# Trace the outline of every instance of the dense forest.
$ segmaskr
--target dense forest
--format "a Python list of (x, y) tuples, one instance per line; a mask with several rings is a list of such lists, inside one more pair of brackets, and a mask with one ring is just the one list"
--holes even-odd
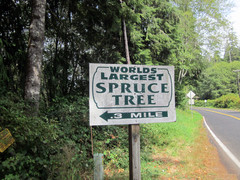
[[(131, 63), (146, 65), (173, 65), (175, 69), (176, 106), (184, 108), (186, 104), (186, 92), (193, 89), (200, 99), (214, 99), (226, 94), (238, 92), (236, 80), (237, 74), (232, 71), (240, 68), (240, 50), (238, 40), (232, 29), (227, 17), (232, 5), (228, 0), (129, 0), (124, 1), (112, 0), (50, 0), (39, 2), (35, 0), (10, 0), (0, 2), (0, 106), (0, 131), (8, 127), (16, 142), (0, 155), (0, 177), (7, 179), (25, 179), (32, 178), (51, 179), (64, 177), (70, 174), (79, 173), (84, 176), (92, 167), (92, 156), (90, 130), (88, 119), (88, 83), (89, 63), (104, 63), (123, 64), (127, 63), (125, 52), (125, 32), (127, 37)], [(105, 139), (111, 134), (122, 135), (125, 128), (109, 127), (95, 127), (93, 130), (95, 134), (102, 134), (94, 139)], [(35, 78), (35, 82), (29, 82)], [(30, 94), (34, 91), (36, 95)]]

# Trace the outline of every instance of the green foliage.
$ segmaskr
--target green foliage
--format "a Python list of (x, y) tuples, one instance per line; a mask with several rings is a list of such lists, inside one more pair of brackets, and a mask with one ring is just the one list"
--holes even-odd
[(215, 100), (211, 100), (209, 98), (205, 104), (205, 100), (195, 100), (194, 105), (194, 106), (201, 107), (214, 107), (215, 103)]
[(54, 157), (55, 162), (57, 162), (57, 165), (52, 167), (50, 175), (51, 178), (62, 179), (67, 178), (71, 179), (75, 177), (88, 177), (90, 169), (92, 169), (93, 165), (91, 150), (91, 140), (89, 124), (88, 119), (88, 98), (79, 96), (70, 96), (68, 97), (59, 97), (54, 99), (53, 102), (49, 108), (45, 110), (46, 114), (43, 116), (47, 118), (46, 119), (57, 122), (58, 126), (58, 130), (62, 133), (60, 135), (62, 143), (60, 148), (60, 152)]
[[(176, 106), (185, 107), (186, 101), (186, 86), (194, 85), (205, 65), (203, 61), (199, 34), (196, 30), (202, 22), (198, 23), (199, 15), (204, 12), (218, 20), (222, 17), (215, 0), (211, 1), (180, 1), (156, 0), (152, 1), (134, 0), (123, 1), (123, 3), (113, 0), (104, 1), (86, 0), (81, 1), (73, 0), (63, 0), (47, 1), (45, 42), (43, 61), (40, 113), (38, 117), (28, 117), (28, 108), (21, 97), (24, 91), (27, 50), (28, 31), (32, 4), (27, 1), (1, 1), (0, 52), (0, 128), (8, 128), (12, 133), (16, 142), (1, 155), (0, 176), (6, 179), (72, 179), (77, 176), (91, 179), (92, 160), (90, 128), (88, 122), (88, 98), (89, 84), (88, 79), (89, 63), (125, 63), (125, 52), (122, 28), (122, 19), (126, 21), (128, 38), (131, 60), (133, 64), (159, 65), (175, 65), (175, 78)], [(109, 167), (126, 168), (128, 159), (128, 135), (126, 126), (112, 127), (93, 127), (94, 153), (99, 152), (105, 154), (105, 165)], [(235, 61), (229, 69), (226, 64), (217, 69), (217, 75), (212, 75), (214, 68), (205, 71), (200, 87), (207, 87), (202, 92), (201, 97), (217, 97), (225, 93), (238, 91), (235, 85), (236, 74), (228, 72), (240, 68)], [(153, 144), (165, 147), (176, 142), (173, 133), (188, 135), (188, 125), (178, 129), (176, 126), (155, 125), (151, 126), (143, 125), (142, 147)], [(209, 24), (205, 23), (204, 29), (211, 30)], [(230, 75), (230, 83), (225, 79)], [(144, 158), (148, 159), (148, 155), (143, 153)], [(213, 33), (210, 40), (214, 39)], [(210, 85), (210, 80), (215, 83)], [(163, 137), (158, 141), (159, 136)], [(213, 45), (217, 45), (215, 40)], [(196, 5), (200, 2), (201, 6)]]
[(187, 99), (186, 95), (189, 91), (188, 89), (181, 84), (181, 85), (175, 87), (175, 92), (176, 106), (181, 109), (185, 109), (187, 105), (188, 101), (188, 97)]
[(18, 91), (23, 92), (25, 73), (26, 58), (27, 46), (27, 37), (25, 31), (29, 25), (29, 19), (31, 11), (30, 10), (30, 4), (26, 1), (19, 1), (17, 4), (13, 1), (1, 1), (0, 4), (2, 10), (1, 10), (0, 14), (1, 18), (0, 23), (0, 61), (0, 93), (5, 93), (9, 91)]
[(216, 99), (215, 102), (214, 106), (220, 108), (239, 108), (240, 106), (240, 99), (238, 94), (226, 94), (228, 95), (224, 95)]
[(183, 110), (177, 109), (177, 118), (176, 122), (172, 123), (165, 123), (149, 124), (143, 125), (141, 126), (142, 134), (141, 138), (143, 143), (142, 146), (155, 145), (163, 148), (166, 146), (172, 146), (184, 140), (183, 144), (184, 143), (190, 143), (194, 140), (196, 131), (198, 126), (194, 123), (201, 123), (198, 121), (202, 118), (201, 117), (198, 113), (194, 113), (194, 117), (193, 118), (189, 110)]
[[(122, 20), (125, 19), (126, 23), (131, 60), (133, 64), (162, 65), (175, 65), (175, 74), (176, 88), (182, 92), (184, 85), (195, 84), (196, 80), (204, 67), (201, 49), (200, 37), (195, 28), (201, 13), (222, 21), (221, 10), (215, 1), (176, 1), (170, 2), (166, 0), (162, 1), (138, 1), (134, 0), (124, 1), (121, 5), (119, 1), (96, 1), (92, 0), (84, 1), (69, 1), (57, 0), (47, 2), (46, 15), (46, 25), (44, 54), (42, 78), (42, 92), (45, 103), (51, 103), (54, 98), (78, 93), (82, 96), (88, 96), (88, 63), (125, 63), (125, 52), (122, 29)], [(1, 28), (1, 41), (0, 45), (2, 54), (0, 60), (0, 85), (6, 90), (23, 92), (26, 65), (27, 39), (28, 34), (27, 30), (30, 19), (30, 3), (27, 1), (16, 2), (12, 1), (9, 3), (1, 2), (3, 21)], [(177, 104), (181, 104), (184, 98), (180, 92), (176, 100)], [(201, 6), (196, 5), (200, 2)]]
[(200, 80), (199, 79), (199, 84), (197, 92), (199, 95), (201, 99), (214, 99), (226, 94), (233, 93), (237, 93), (237, 74), (232, 70), (240, 69), (240, 62), (236, 61), (235, 61), (231, 63), (223, 62), (215, 63), (204, 71)]
[(153, 179), (159, 177), (164, 173), (164, 169), (158, 168), (154, 168), (162, 163), (161, 161), (154, 159), (151, 155), (151, 153), (158, 154), (159, 151), (163, 151), (171, 156), (178, 156), (178, 153), (185, 148), (192, 145), (195, 139), (198, 135), (198, 131), (202, 121), (201, 122), (202, 117), (199, 113), (188, 111), (190, 110), (181, 110), (177, 109), (177, 121), (173, 123), (165, 123), (151, 124), (141, 125), (141, 145), (142, 149), (141, 154), (141, 162), (142, 168), (141, 172), (144, 178), (148, 179), (151, 178)]
[(224, 60), (228, 62), (239, 61), (240, 61), (240, 48), (236, 46), (228, 46), (225, 51)]
[(232, 28), (228, 34), (226, 46), (225, 48), (224, 61), (231, 62), (236, 61), (240, 61), (240, 51), (238, 43), (238, 39), (236, 35), (233, 31)]
[(205, 100), (196, 100), (194, 105), (198, 107), (209, 107), (226, 108), (234, 108), (239, 109), (240, 107), (240, 99), (238, 94), (234, 94), (230, 93), (231, 94), (224, 95), (216, 99), (212, 100), (207, 100), (207, 103), (205, 103)]
[(93, 135), (94, 153), (103, 153), (104, 155), (104, 163), (105, 169), (117, 168), (119, 169), (124, 168), (124, 169), (128, 167), (128, 157), (129, 159), (128, 150), (128, 130), (127, 126), (109, 126), (105, 127), (104, 126), (100, 127), (93, 127)]
[(28, 109), (23, 101), (12, 94), (8, 94), (8, 97), (2, 97), (0, 100), (0, 126), (4, 128), (8, 128), (11, 132), (16, 142), (1, 155), (0, 173), (2, 177), (6, 179), (13, 178), (21, 179), (40, 178), (46, 179), (48, 178), (55, 179), (69, 178), (77, 176), (81, 177), (83, 171), (86, 178), (88, 173), (92, 166), (91, 155), (90, 133), (88, 125), (86, 122), (87, 113), (86, 106), (87, 98), (80, 98), (73, 103), (61, 98), (56, 101), (55, 108), (49, 110), (45, 115), (43, 114), (38, 117), (30, 117), (26, 116)]
[[(129, 166), (129, 155), (128, 148), (123, 146), (119, 147), (112, 147), (106, 150), (104, 150), (104, 162), (106, 169), (110, 168), (121, 169), (127, 169)], [(121, 141), (123, 141), (123, 139), (118, 139)]]
[(59, 137), (60, 133), (56, 126), (55, 122), (46, 122), (39, 118), (35, 117), (27, 117), (24, 113), (28, 110), (23, 101), (15, 96), (8, 94), (8, 97), (2, 97), (0, 100), (0, 126), (6, 128), (10, 130), (16, 142), (1, 155), (1, 172), (0, 170), (1, 177), (8, 179), (10, 177), (17, 177), (20, 179), (27, 179), (33, 177), (39, 178), (42, 177), (46, 177), (49, 172), (49, 167), (54, 166), (55, 162), (53, 161), (52, 156), (57, 153), (59, 148), (57, 142), (60, 141), (59, 144), (61, 144)]
[[(199, 113), (193, 112), (193, 114), (188, 110), (183, 110), (177, 109), (177, 121), (173, 123), (165, 123), (145, 124), (141, 124), (140, 131), (141, 136), (140, 140), (141, 156), (141, 173), (143, 177), (147, 179), (159, 177), (162, 173), (162, 169), (154, 168), (154, 166), (158, 166), (162, 161), (155, 161), (152, 156), (152, 153), (156, 153), (156, 151), (165, 151), (173, 156), (177, 156), (179, 151), (187, 146), (191, 146), (198, 134), (197, 132), (199, 127), (201, 126), (201, 121), (202, 117)], [(94, 127), (93, 135), (94, 139), (94, 151), (100, 153), (104, 152), (104, 169), (113, 172), (120, 171), (123, 173), (114, 173), (112, 177), (114, 179), (126, 179), (128, 176), (128, 139), (127, 126), (111, 126), (107, 127)], [(99, 132), (101, 128), (103, 134), (95, 134)]]
[(199, 35), (198, 39), (202, 46), (202, 52), (208, 56), (214, 57), (215, 53), (216, 52), (221, 52), (225, 44), (225, 39), (230, 28), (228, 24), (228, 20), (225, 15), (230, 12), (231, 8), (231, 6), (234, 4), (230, 1), (222, 0), (209, 0), (199, 1), (193, 0), (195, 1), (191, 1), (190, 0), (192, 9), (193, 9), (194, 15), (197, 19), (195, 26), (197, 31)]

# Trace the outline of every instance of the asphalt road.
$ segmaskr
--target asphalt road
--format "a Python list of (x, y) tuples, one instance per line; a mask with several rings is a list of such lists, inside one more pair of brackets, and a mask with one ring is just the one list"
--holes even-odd
[[(228, 150), (230, 151), (230, 155), (225, 151), (224, 150), (218, 142), (216, 143), (220, 153), (221, 153), (222, 160), (224, 164), (230, 172), (231, 173), (238, 174), (239, 177), (240, 175), (240, 168), (238, 163), (240, 162), (240, 112), (231, 110), (212, 109), (206, 108), (193, 108), (193, 110), (195, 110), (203, 115), (208, 126), (215, 135), (227, 149)], [(232, 155), (233, 159), (230, 157)], [(235, 157), (235, 161), (234, 163), (234, 159)]]

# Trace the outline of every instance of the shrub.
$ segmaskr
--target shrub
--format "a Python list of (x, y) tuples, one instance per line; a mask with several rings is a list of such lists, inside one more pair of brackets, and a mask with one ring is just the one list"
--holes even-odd
[(49, 120), (56, 121), (58, 124), (58, 128), (62, 134), (60, 136), (63, 143), (61, 145), (60, 151), (54, 158), (58, 165), (56, 166), (52, 166), (50, 177), (57, 179), (71, 179), (75, 177), (82, 177), (91, 179), (90, 177), (91, 171), (93, 167), (93, 163), (91, 149), (91, 136), (89, 124), (88, 119), (88, 98), (80, 96), (68, 96), (64, 97), (58, 97), (52, 102), (51, 106), (42, 111), (45, 112), (44, 116)]
[(215, 100), (211, 100), (209, 98), (205, 104), (205, 100), (195, 100), (194, 105), (194, 106), (201, 107), (213, 107), (215, 104)]
[(90, 135), (90, 131), (88, 123), (88, 118), (87, 105), (88, 99), (79, 97), (72, 101), (68, 100), (64, 98), (60, 98), (54, 102), (51, 106), (43, 110), (44, 114), (42, 114), (38, 117), (30, 117), (26, 116), (28, 108), (25, 104), (23, 100), (12, 94), (7, 94), (9, 95), (0, 97), (0, 127), (9, 129), (15, 139), (15, 143), (0, 155), (0, 178), (5, 179), (70, 179), (74, 177), (80, 177), (84, 175), (84, 178), (89, 177), (86, 173), (90, 172), (92, 165)]
[(239, 108), (240, 106), (240, 99), (238, 95), (236, 94), (226, 94), (228, 95), (224, 95), (216, 99), (215, 102), (214, 106), (220, 108)]
[[(51, 105), (45, 106), (41, 105), (41, 113), (39, 117), (30, 117), (26, 116), (28, 108), (22, 99), (12, 94), (0, 97), (0, 128), (9, 128), (16, 142), (4, 152), (0, 157), (0, 177), (3, 179), (86, 179), (92, 179), (93, 160), (91, 150), (91, 136), (88, 118), (88, 98), (79, 96), (58, 97), (52, 101)], [(103, 126), (99, 127), (93, 127), (94, 152), (102, 153), (105, 155), (104, 160), (104, 164), (108, 167), (126, 168), (128, 165), (128, 130), (127, 126)], [(121, 161), (118, 160), (121, 156)]]
[(0, 102), (0, 126), (4, 128), (8, 128), (11, 132), (15, 140), (14, 144), (4, 152), (1, 154), (0, 159), (1, 162), (0, 167), (0, 176), (4, 179), (20, 179), (43, 178), (47, 178), (47, 175), (49, 172), (50, 167), (54, 166), (55, 163), (52, 158), (56, 154), (57, 154), (62, 141), (59, 139), (61, 132), (57, 127), (57, 124), (54, 122), (45, 122), (42, 118), (36, 117), (28, 117), (25, 115), (28, 108), (27, 108), (22, 100), (11, 94), (7, 94), (9, 96), (1, 97)]
[(196, 100), (194, 105), (198, 107), (205, 107), (205, 106), (209, 107), (226, 108), (240, 108), (240, 99), (238, 94), (231, 94), (233, 93), (225, 95), (224, 95), (214, 100), (207, 100), (207, 102), (205, 105), (205, 100)]

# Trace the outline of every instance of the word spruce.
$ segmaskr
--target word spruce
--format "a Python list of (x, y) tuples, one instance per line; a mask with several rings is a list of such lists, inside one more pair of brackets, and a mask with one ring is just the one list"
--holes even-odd
[[(119, 107), (128, 106), (136, 106), (138, 107), (152, 105), (157, 105), (158, 98), (159, 98), (165, 94), (170, 94), (171, 88), (171, 81), (168, 77), (168, 71), (165, 69), (149, 67), (121, 66), (113, 66), (98, 68), (95, 75), (95, 76), (98, 81), (93, 88), (95, 96), (99, 96), (107, 98), (109, 106)], [(95, 102), (101, 107), (102, 102)]]

